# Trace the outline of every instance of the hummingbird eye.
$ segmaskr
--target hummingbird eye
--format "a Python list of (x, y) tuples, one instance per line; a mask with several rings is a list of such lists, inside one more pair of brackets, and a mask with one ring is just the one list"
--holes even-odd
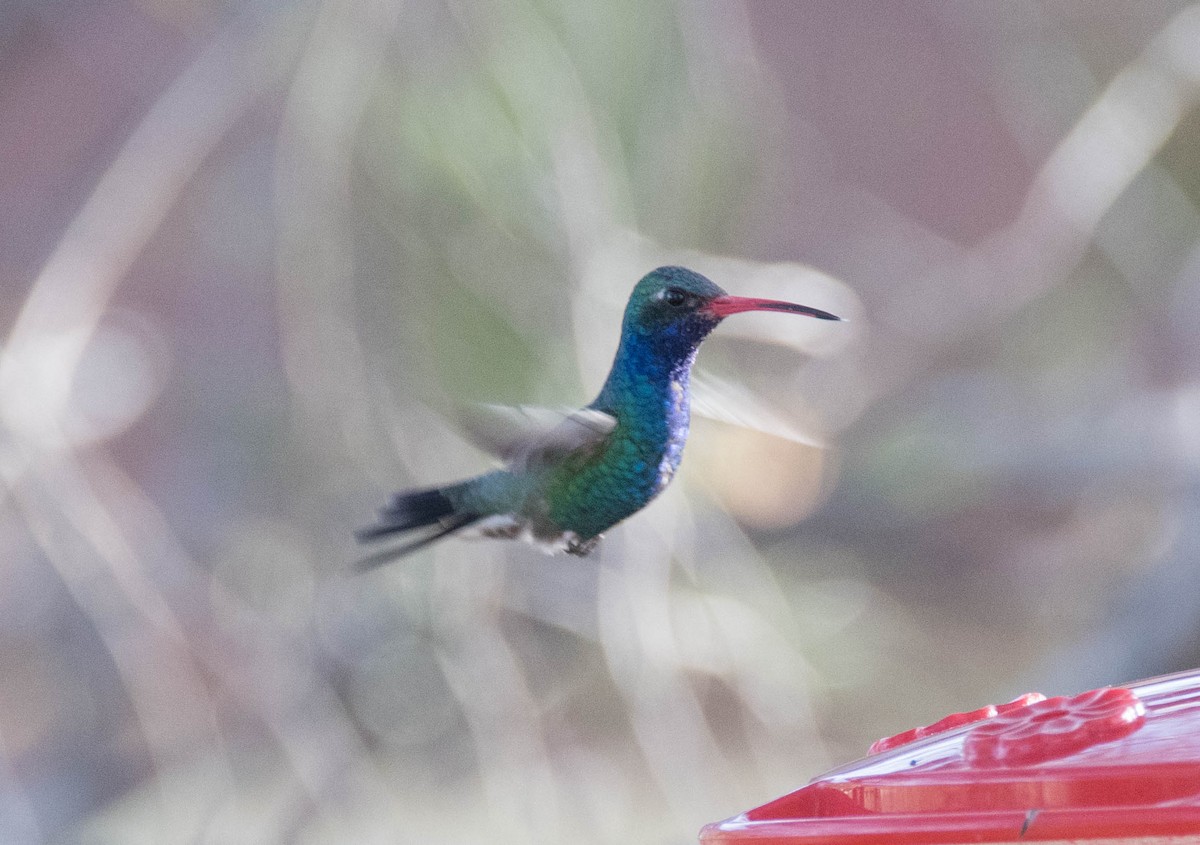
[(688, 300), (687, 294), (682, 290), (675, 288), (668, 288), (663, 294), (663, 299), (668, 305), (676, 308), (684, 305)]

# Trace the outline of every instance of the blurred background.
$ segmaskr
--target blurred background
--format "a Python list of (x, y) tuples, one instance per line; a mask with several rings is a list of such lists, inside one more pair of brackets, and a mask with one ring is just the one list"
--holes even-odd
[[(1056, 695), (1198, 665), (1200, 645), (1200, 7), (1170, 0), (1006, 2), (461, 2), (430, 0), (10, 0), (0, 6), (0, 833), (3, 843), (692, 842), (698, 828), (798, 787), (825, 768), (861, 756), (874, 738), (1032, 690)], [(615, 349), (621, 307), (636, 278), (665, 261), (688, 263), (739, 295), (785, 296), (853, 318), (837, 327), (768, 315), (730, 319), (700, 352), (701, 369), (739, 399), (825, 448), (743, 428), (697, 422), (677, 484), (585, 559), (551, 558), (526, 545), (450, 540), (397, 565), (354, 578), (352, 533), (392, 489), (455, 479), (491, 466), (455, 422), (472, 401), (577, 406), (593, 397)]]

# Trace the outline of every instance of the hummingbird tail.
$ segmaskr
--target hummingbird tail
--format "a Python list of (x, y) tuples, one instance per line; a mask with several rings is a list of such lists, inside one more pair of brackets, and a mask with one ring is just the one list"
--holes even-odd
[(421, 490), (396, 493), (379, 513), (379, 520), (376, 524), (360, 529), (354, 533), (359, 542), (366, 543), (393, 535), (428, 527), (432, 528), (431, 532), (400, 546), (384, 550), (356, 563), (357, 571), (366, 571), (415, 551), (480, 519), (482, 515), (460, 511), (445, 492), (454, 488), (431, 488)]

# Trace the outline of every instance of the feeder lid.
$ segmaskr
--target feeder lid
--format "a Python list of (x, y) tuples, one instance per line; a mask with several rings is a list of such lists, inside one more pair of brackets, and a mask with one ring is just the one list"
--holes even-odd
[(699, 838), (704, 845), (766, 845), (989, 842), (1008, 843), (1039, 841), (1171, 843), (1196, 842), (1200, 831), (1200, 669), (1120, 687), (1103, 688), (1073, 696), (1047, 698), (1034, 692), (1005, 704), (960, 714), (875, 742), (866, 758), (818, 777), (803, 788), (732, 819), (704, 827)]

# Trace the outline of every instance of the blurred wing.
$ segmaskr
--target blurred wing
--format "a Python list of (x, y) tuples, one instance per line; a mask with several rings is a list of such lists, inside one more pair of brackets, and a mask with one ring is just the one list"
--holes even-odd
[(508, 462), (524, 466), (543, 464), (565, 455), (600, 443), (616, 427), (617, 419), (606, 413), (592, 409), (571, 410), (525, 406), (480, 405), (462, 420), (464, 429), (474, 443)]
[(825, 444), (822, 438), (814, 432), (804, 430), (801, 426), (770, 407), (745, 387), (706, 373), (693, 372), (691, 379), (691, 409), (695, 414), (726, 423), (741, 426), (806, 445), (823, 448)]

